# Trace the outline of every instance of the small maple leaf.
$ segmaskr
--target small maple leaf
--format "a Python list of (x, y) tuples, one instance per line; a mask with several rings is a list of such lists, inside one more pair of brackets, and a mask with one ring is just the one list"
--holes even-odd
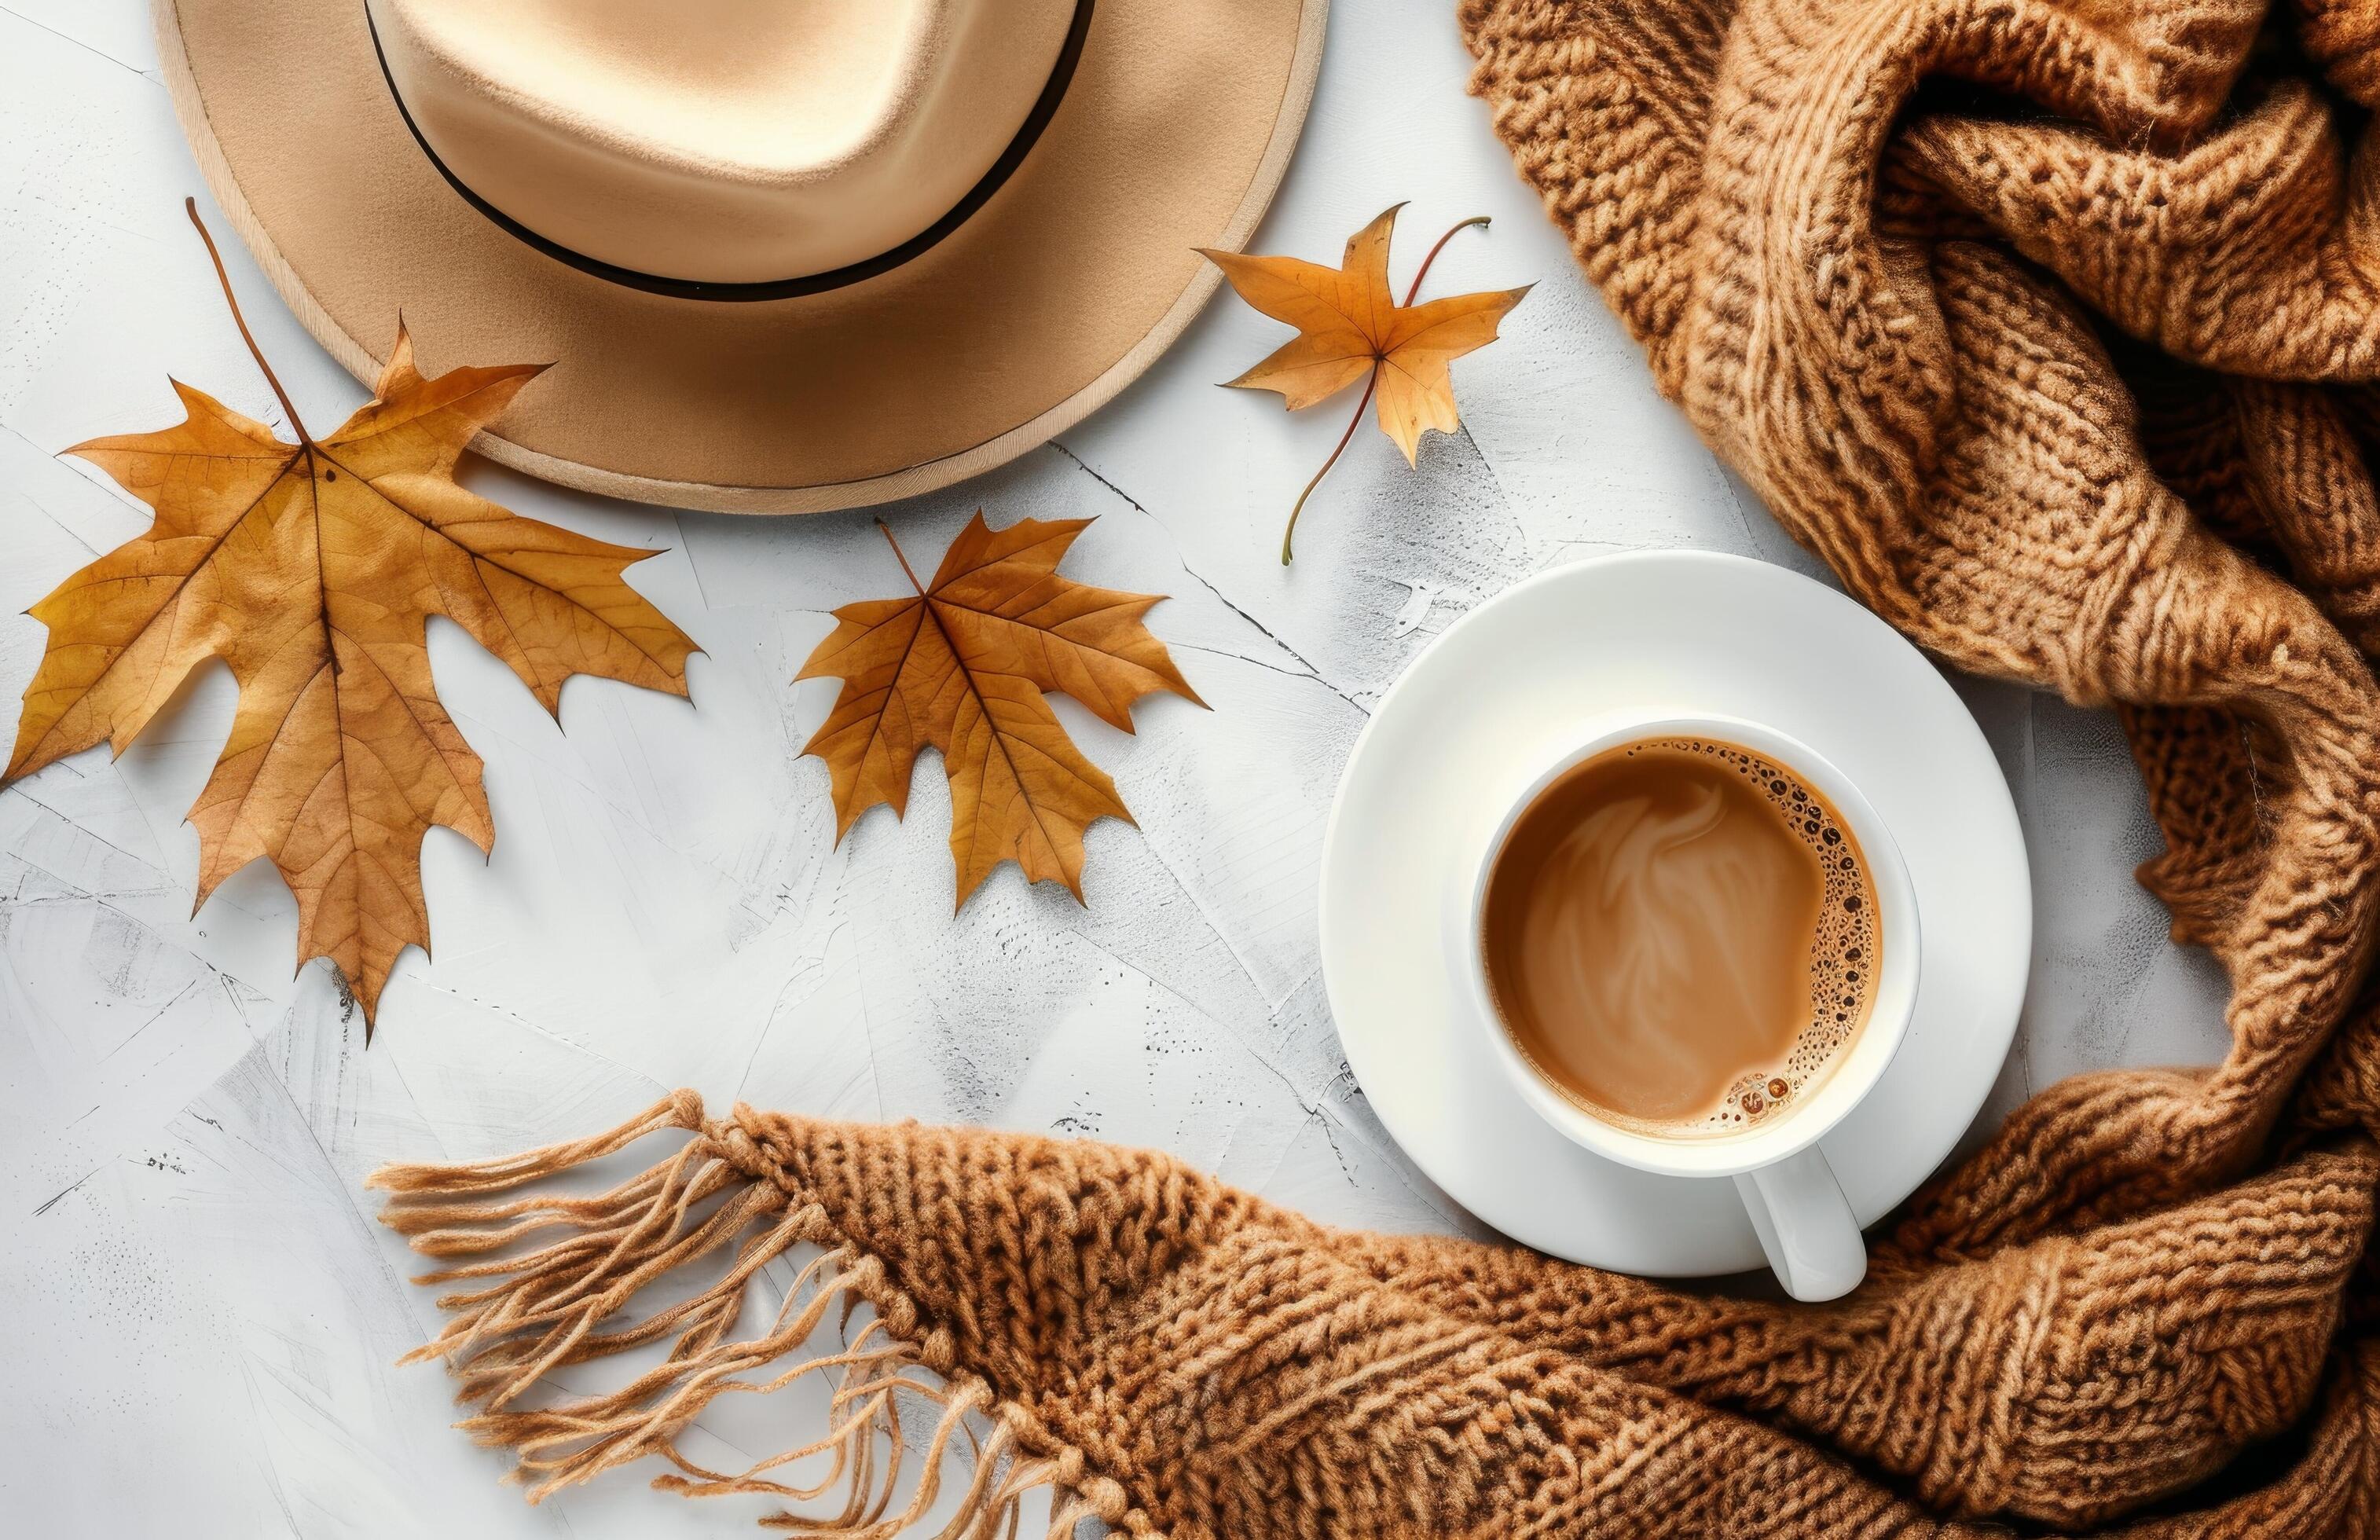
[(1089, 587), (1055, 574), (1068, 548), (1092, 520), (1026, 520), (992, 531), (979, 510), (948, 549), (930, 585), (920, 585), (889, 528), (879, 522), (915, 592), (911, 596), (850, 604), (833, 612), (838, 625), (813, 651), (795, 678), (837, 677), (844, 683), (829, 717), (803, 748), (829, 765), (840, 843), (862, 813), (881, 804), (905, 816), (916, 757), (928, 745), (941, 751), (952, 794), (957, 907), (1002, 862), (1016, 860), (1029, 882), (1057, 878), (1082, 902), (1083, 836), (1101, 816), (1134, 821), (1109, 777), (1081, 755), (1043, 697), (1045, 691), (1067, 694), (1111, 725), (1132, 733), (1129, 707), (1147, 695), (1165, 690), (1204, 706), (1141, 617), (1162, 598)]
[(403, 322), (373, 397), (332, 435), (310, 438), (232, 304), (235, 320), (287, 415), (297, 443), (176, 381), (187, 420), (161, 431), (93, 440), (66, 451), (98, 466), (156, 514), (151, 528), (74, 574), (30, 611), (50, 631), (4, 779), (11, 781), (104, 740), (121, 754), (202, 661), (223, 658), (239, 685), (231, 735), (189, 816), (202, 842), (196, 903), (256, 857), (270, 857), (298, 901), (300, 958), (330, 957), (370, 1021), (384, 982), (403, 948), (430, 942), (419, 851), (431, 824), (445, 824), (488, 852), (494, 836), (479, 760), (436, 698), (425, 637), (429, 616), (446, 615), (512, 668), (552, 713), (569, 675), (591, 673), (683, 696), (690, 639), (623, 580), (624, 568), (656, 552), (610, 544), (520, 517), (457, 485), (451, 476), (462, 449), (544, 366), (457, 369), (429, 381), (418, 373)]
[(1532, 287), (1460, 295), (1415, 305), (1421, 282), (1447, 240), (1463, 228), (1489, 223), (1484, 215), (1461, 222), (1439, 238), (1417, 271), (1402, 305), (1397, 304), (1388, 283), (1388, 256), (1398, 204), (1383, 212), (1348, 241), (1342, 266), (1336, 269), (1289, 257), (1262, 257), (1200, 248), (1250, 307), (1297, 328), (1300, 334), (1227, 385), (1281, 393), (1290, 411), (1312, 406), (1363, 379), (1366, 392), (1337, 448), (1300, 495), (1284, 532), (1281, 562), (1290, 563), (1294, 525), (1305, 501), (1347, 445), (1366, 405), (1377, 395), (1378, 424), (1413, 466), (1423, 430), (1454, 431), (1460, 425), (1449, 371), (1451, 361), (1496, 339), (1500, 321)]

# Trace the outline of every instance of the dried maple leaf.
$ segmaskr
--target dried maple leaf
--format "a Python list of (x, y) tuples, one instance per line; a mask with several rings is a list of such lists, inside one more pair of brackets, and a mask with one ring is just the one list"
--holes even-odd
[(1201, 253), (1220, 267), (1236, 293), (1257, 310), (1298, 328), (1299, 334), (1228, 385), (1279, 392), (1291, 411), (1311, 406), (1366, 378), (1366, 394), (1337, 448), (1300, 495), (1284, 533), (1281, 562), (1288, 564), (1296, 518), (1308, 496), (1343, 451), (1366, 406), (1377, 394), (1378, 424), (1413, 466), (1423, 430), (1453, 431), (1460, 426), (1449, 368), (1451, 360), (1494, 341), (1500, 320), (1533, 286), (1454, 296), (1415, 305), (1418, 288), (1439, 250), (1459, 229), (1489, 223), (1484, 215), (1464, 221), (1449, 230), (1429, 251), (1400, 306), (1388, 285), (1388, 254), (1398, 205), (1383, 212), (1348, 241), (1342, 266), (1336, 269), (1290, 257), (1261, 257), (1202, 248)]
[(1057, 878), (1082, 902), (1083, 836), (1101, 816), (1134, 821), (1109, 778), (1081, 755), (1043, 697), (1045, 691), (1067, 694), (1114, 727), (1132, 732), (1129, 707), (1146, 695), (1167, 690), (1204, 706), (1141, 619), (1160, 598), (1094, 588), (1057, 576), (1055, 568), (1089, 520), (1022, 521), (995, 532), (978, 512), (947, 551), (930, 586), (920, 585), (888, 528), (881, 526), (916, 592), (907, 597), (850, 604), (833, 612), (838, 625), (813, 651), (796, 678), (836, 677), (844, 684), (829, 717), (804, 747), (829, 765), (840, 842), (863, 812), (882, 804), (904, 816), (917, 751), (929, 745), (941, 751), (951, 790), (958, 905), (1004, 860), (1016, 860), (1030, 882)]
[(462, 448), (545, 366), (459, 369), (425, 381), (402, 323), (374, 398), (326, 438), (311, 439), (267, 367), (298, 443), (176, 381), (187, 420), (163, 431), (93, 440), (67, 451), (100, 467), (156, 514), (151, 528), (76, 573), (30, 612), (50, 629), (5, 777), (10, 781), (104, 740), (119, 754), (205, 659), (223, 658), (240, 687), (236, 718), (224, 751), (189, 816), (201, 836), (197, 903), (254, 858), (270, 857), (298, 901), (300, 957), (329, 956), (346, 978), (369, 1024), (395, 959), (407, 944), (429, 945), (419, 853), (429, 826), (444, 823), (487, 852), (494, 837), (479, 761), (436, 698), (425, 640), (428, 617), (444, 614), (512, 668), (552, 712), (570, 674), (593, 673), (683, 696), (690, 640), (622, 579), (624, 568), (655, 552), (611, 544), (522, 518), (455, 484), (451, 475)]

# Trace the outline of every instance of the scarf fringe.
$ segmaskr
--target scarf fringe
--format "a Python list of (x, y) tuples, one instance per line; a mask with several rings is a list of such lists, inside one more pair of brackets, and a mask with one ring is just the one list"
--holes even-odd
[[(762, 1528), (839, 1540), (888, 1540), (921, 1520), (941, 1493), (943, 1460), (962, 1439), (972, 1449), (972, 1477), (936, 1540), (987, 1540), (1018, 1534), (1026, 1495), (1045, 1486), (1052, 1492), (1050, 1540), (1064, 1540), (1086, 1517), (1116, 1522), (1125, 1505), (1111, 1481), (1083, 1482), (1080, 1453), (1030, 1454), (1019, 1440), (1035, 1420), (953, 1362), (945, 1332), (911, 1333), (917, 1313), (884, 1278), (881, 1263), (841, 1242), (824, 1210), (727, 1158), (728, 1126), (706, 1124), (699, 1097), (681, 1090), (608, 1134), (481, 1164), (385, 1166), (367, 1182), (393, 1194), (381, 1218), (428, 1257), (477, 1259), (419, 1276), (419, 1283), (468, 1283), (437, 1301), (451, 1317), (438, 1337), (399, 1362), (443, 1359), (459, 1383), (457, 1401), (480, 1410), (457, 1425), (482, 1445), (512, 1449), (529, 1502), (650, 1454), (676, 1466), (652, 1485), (690, 1497), (760, 1493), (803, 1502), (842, 1493), (842, 1511), (823, 1518), (784, 1513), (762, 1520)], [(729, 1473), (687, 1460), (676, 1440), (711, 1401), (723, 1394), (769, 1394), (813, 1373), (835, 1378), (824, 1436)], [(504, 1201), (480, 1201), (611, 1156), (648, 1134), (674, 1129), (695, 1134), (671, 1157), (597, 1196), (539, 1192)], [(665, 1361), (609, 1393), (529, 1407), (530, 1388), (550, 1374), (674, 1335)], [(824, 1248), (801, 1269), (765, 1332), (731, 1340), (750, 1281), (765, 1264), (805, 1243)], [(627, 1322), (626, 1307), (649, 1284), (732, 1245), (727, 1272), (700, 1292)], [(906, 1450), (901, 1416), (904, 1400), (939, 1408), (907, 1504), (894, 1512)], [(844, 1345), (762, 1377), (755, 1374), (806, 1347), (832, 1313)], [(831, 1457), (825, 1476), (807, 1486), (772, 1480), (767, 1473), (818, 1454)], [(847, 1323), (862, 1302), (878, 1313), (853, 1338)]]

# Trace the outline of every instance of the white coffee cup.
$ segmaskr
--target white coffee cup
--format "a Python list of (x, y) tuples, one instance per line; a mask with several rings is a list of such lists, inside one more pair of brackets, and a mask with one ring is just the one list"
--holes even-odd
[[(1914, 891), (1891, 832), (1856, 785), (1823, 756), (1783, 733), (1753, 721), (1722, 716), (1673, 715), (1600, 722), (1591, 735), (1549, 764), (1516, 794), (1482, 843), (1459, 938), (1458, 970), (1492, 1050), (1527, 1106), (1560, 1133), (1592, 1152), (1641, 1170), (1682, 1178), (1732, 1178), (1770, 1267), (1788, 1291), (1799, 1300), (1827, 1300), (1847, 1293), (1865, 1276), (1866, 1253), (1859, 1224), (1818, 1143), (1876, 1086), (1906, 1036), (1918, 991), (1919, 919)], [(1609, 749), (1639, 740), (1695, 736), (1734, 744), (1781, 764), (1834, 806), (1857, 843), (1876, 895), (1880, 955), (1869, 1020), (1829, 1070), (1791, 1106), (1740, 1133), (1669, 1138), (1630, 1130), (1595, 1116), (1548, 1084), (1524, 1058), (1492, 1002), (1483, 948), (1484, 907), (1489, 876), (1515, 822), (1536, 797), (1568, 770)]]

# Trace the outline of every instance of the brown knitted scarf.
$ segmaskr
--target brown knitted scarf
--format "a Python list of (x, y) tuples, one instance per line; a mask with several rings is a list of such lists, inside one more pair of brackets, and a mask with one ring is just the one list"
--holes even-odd
[[(1880, 1536), (2061, 1527), (2106, 1534), (2364, 1540), (2380, 1534), (2380, 1279), (2363, 1257), (2380, 1169), (2380, 1003), (2363, 990), (2380, 872), (2380, 701), (2364, 655), (2380, 646), (2380, 153), (2362, 128), (2380, 94), (2380, 3), (2308, 0), (2276, 17), (2247, 0), (1466, 0), (1461, 16), (1500, 134), (1692, 420), (1863, 600), (1943, 658), (2121, 709), (2170, 848), (2141, 875), (2232, 977), (2232, 1052), (2216, 1070), (2085, 1075), (2037, 1097), (1977, 1157), (1911, 1203), (1853, 1297), (1822, 1307), (1700, 1297), (1496, 1246), (1328, 1231), (1151, 1153), (972, 1131), (831, 1124), (741, 1110), (712, 1122), (685, 1095), (610, 1136), (489, 1166), (386, 1170), (391, 1221), (468, 1281), (441, 1340), (483, 1440), (513, 1447), (540, 1492), (650, 1452), (679, 1460), (686, 1491), (845, 1488), (846, 1507), (792, 1529), (881, 1535), (899, 1528), (888, 1422), (928, 1396), (924, 1513), (945, 1451), (975, 1446), (951, 1534), (991, 1534), (1037, 1484), (1136, 1535)], [(672, 1441), (713, 1396), (808, 1371), (841, 1376), (820, 1442), (748, 1477), (694, 1469)], [(660, 1165), (600, 1196), (495, 1199), (664, 1128), (692, 1132)], [(547, 1372), (648, 1343), (650, 1366), (611, 1395), (540, 1402)], [(739, 1320), (761, 1264), (816, 1248), (773, 1324)], [(809, 1340), (839, 1300), (873, 1307), (846, 1343)]]

